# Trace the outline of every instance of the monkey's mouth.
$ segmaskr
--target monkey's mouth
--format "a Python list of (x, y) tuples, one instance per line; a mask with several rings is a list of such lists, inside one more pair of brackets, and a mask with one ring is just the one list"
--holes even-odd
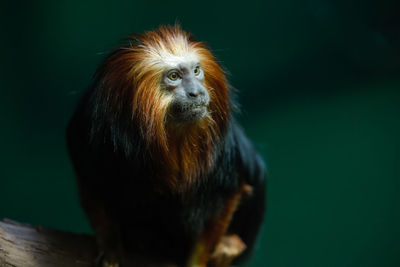
[(207, 105), (203, 104), (194, 104), (196, 105), (192, 105), (183, 111), (182, 116), (183, 114), (182, 119), (185, 121), (196, 121), (201, 119), (205, 117), (208, 111), (207, 109)]
[(189, 112), (196, 113), (201, 113), (205, 111), (207, 111), (207, 106), (205, 105), (194, 105), (189, 111)]
[(208, 113), (208, 105), (204, 103), (190, 103), (192, 104), (181, 105), (177, 105), (173, 108), (172, 113), (172, 117), (176, 120), (182, 122), (193, 122), (199, 120), (200, 120), (205, 117)]

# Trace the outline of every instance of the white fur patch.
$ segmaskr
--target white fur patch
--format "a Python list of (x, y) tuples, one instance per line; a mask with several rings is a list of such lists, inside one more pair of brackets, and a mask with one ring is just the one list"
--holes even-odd
[(161, 58), (161, 59), (167, 66), (171, 68), (175, 68), (178, 67), (179, 64), (195, 64), (199, 62), (199, 60), (197, 56), (193, 53), (188, 52), (180, 55), (170, 55), (172, 54), (164, 55)]

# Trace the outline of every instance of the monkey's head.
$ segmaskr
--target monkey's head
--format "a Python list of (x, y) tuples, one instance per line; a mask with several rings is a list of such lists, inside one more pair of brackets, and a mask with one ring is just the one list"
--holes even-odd
[(208, 48), (202, 43), (194, 40), (190, 34), (182, 30), (177, 26), (161, 27), (156, 30), (129, 36), (126, 43), (108, 56), (96, 73), (93, 87), (95, 91), (92, 103), (96, 104), (93, 120), (95, 125), (97, 121), (103, 125), (96, 128), (108, 128), (113, 139), (129, 139), (129, 130), (133, 124), (139, 130), (140, 134), (147, 144), (167, 152), (171, 136), (179, 134), (183, 138), (208, 140), (217, 139), (224, 131), (229, 119), (230, 105), (228, 87), (224, 72)]
[[(136, 89), (133, 106), (139, 108), (145, 108), (138, 112), (146, 115), (148, 124), (155, 118), (162, 119), (164, 123), (181, 124), (201, 124), (204, 119), (212, 119), (211, 114), (216, 111), (218, 116), (225, 116), (228, 111), (228, 94), (225, 76), (222, 70), (211, 53), (202, 43), (194, 41), (191, 35), (176, 27), (161, 27), (157, 30), (133, 36), (130, 49), (135, 60), (131, 65), (132, 80), (135, 81), (134, 89)], [(149, 104), (157, 112), (149, 116), (151, 112)]]
[(161, 89), (172, 95), (172, 101), (167, 112), (171, 120), (172, 120), (176, 123), (186, 123), (201, 120), (209, 114), (208, 108), (210, 100), (209, 94), (204, 84), (204, 72), (201, 67), (199, 59), (194, 55), (187, 54), (178, 56), (171, 55), (164, 59), (166, 64), (164, 73), (162, 79), (162, 84)]

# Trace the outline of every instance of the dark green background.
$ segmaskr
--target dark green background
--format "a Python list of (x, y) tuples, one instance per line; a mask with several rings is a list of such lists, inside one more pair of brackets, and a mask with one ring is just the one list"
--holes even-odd
[(0, 217), (77, 232), (90, 232), (89, 226), (78, 204), (73, 172), (65, 150), (64, 129), (80, 93), (86, 88), (97, 65), (107, 52), (126, 34), (151, 29), (161, 24), (180, 22), (184, 28), (194, 33), (198, 39), (206, 41), (230, 73), (230, 81), (239, 91), (241, 110), (240, 120), (249, 135), (264, 156), (269, 169), (268, 212), (257, 252), (247, 266), (400, 266), (400, 18), (400, 5), (393, 1), (297, 0), (251, 1), (83, 1), (60, 0), (56, 1), (16, 1), (2, 2), (0, 8), (0, 89), (0, 138)]

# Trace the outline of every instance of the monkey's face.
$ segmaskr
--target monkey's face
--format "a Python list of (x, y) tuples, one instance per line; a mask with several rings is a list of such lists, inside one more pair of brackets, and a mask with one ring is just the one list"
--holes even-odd
[(203, 84), (204, 76), (203, 70), (197, 60), (184, 60), (179, 57), (170, 60), (169, 65), (163, 77), (163, 82), (165, 90), (167, 90), (169, 94), (172, 94), (172, 101), (169, 108), (169, 117), (179, 123), (195, 122), (207, 116), (208, 112), (208, 107), (210, 100), (209, 94)]

